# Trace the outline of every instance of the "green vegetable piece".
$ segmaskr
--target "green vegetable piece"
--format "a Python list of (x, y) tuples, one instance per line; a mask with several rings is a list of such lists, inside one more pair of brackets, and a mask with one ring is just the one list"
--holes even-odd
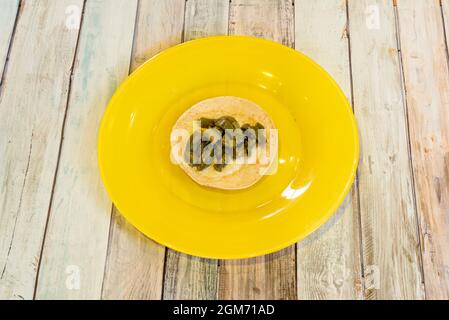
[[(261, 146), (266, 144), (266, 138), (264, 134), (258, 131), (265, 129), (261, 123), (257, 122), (253, 125), (246, 123), (240, 127), (238, 122), (233, 116), (223, 116), (217, 119), (207, 118), (203, 117), (199, 119), (202, 129), (214, 129), (218, 130), (217, 136), (207, 132), (211, 137), (203, 137), (203, 141), (197, 141), (193, 134), (190, 138), (190, 149), (186, 148), (184, 156), (189, 165), (201, 171), (212, 165), (203, 162), (202, 157), (205, 149), (210, 143), (219, 144), (222, 148), (222, 155), (215, 154), (215, 147), (210, 150), (211, 154), (210, 156), (215, 158), (214, 170), (221, 172), (226, 166), (226, 154), (231, 155), (234, 160), (238, 156), (242, 156), (241, 152), (243, 151), (244, 155), (250, 156), (257, 145)], [(201, 164), (196, 164), (192, 163), (196, 159), (201, 159)], [(239, 130), (231, 134), (225, 130)], [(216, 138), (221, 136), (221, 139)]]
[(202, 117), (201, 119), (200, 117), (201, 128), (207, 129), (210, 128), (214, 127), (214, 120), (212, 119)]
[(237, 129), (239, 126), (238, 122), (235, 119), (235, 118), (228, 116), (223, 116), (216, 120), (215, 121), (215, 126), (219, 127), (225, 130), (228, 129)]
[(264, 129), (264, 126), (258, 122), (254, 125), (254, 129), (256, 130), (260, 130)]
[(224, 163), (222, 164), (214, 164), (213, 168), (217, 171), (219, 172), (223, 172), (222, 171), (226, 166), (226, 164)]
[(264, 146), (266, 143), (266, 138), (263, 132), (258, 130), (264, 130), (259, 128), (256, 132), (256, 141), (258, 146)]
[(202, 145), (202, 143), (200, 139), (200, 136), (196, 134), (192, 134), (189, 139), (186, 146), (184, 153), (184, 157), (185, 161), (192, 167), (199, 164), (194, 163), (196, 159), (201, 159)]
[(195, 165), (193, 166), (195, 167), (197, 171), (202, 171), (209, 167), (210, 165), (211, 164), (202, 163), (201, 164)]

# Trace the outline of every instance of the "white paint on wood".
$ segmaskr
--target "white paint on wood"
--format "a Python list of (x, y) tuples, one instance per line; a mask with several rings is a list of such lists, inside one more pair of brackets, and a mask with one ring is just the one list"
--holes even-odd
[(7, 56), (8, 51), (12, 37), (18, 9), (19, 5), (19, 0), (2, 0), (0, 4), (0, 77), (3, 73), (4, 67), (6, 62)]
[[(199, 299), (201, 300), (217, 298), (218, 275), (218, 261), (210, 259), (203, 259), (180, 253), (167, 249), (167, 255), (164, 280), (164, 287), (163, 298), (168, 300), (179, 299)], [(191, 40), (202, 37), (227, 34), (228, 26), (229, 0), (189, 0), (186, 4), (185, 20), (184, 27), (184, 40)]]
[[(109, 247), (102, 295), (104, 299), (160, 299), (162, 294), (165, 248), (149, 239), (130, 225), (120, 213), (114, 208)], [(182, 35), (184, 16), (185, 0), (146, 0), (140, 2), (137, 19), (132, 64), (133, 70), (157, 53), (182, 41)]]
[[(414, 171), (418, 212), (419, 213), (426, 299), (449, 299), (449, 112), (449, 77), (445, 39), (440, 6), (438, 0), (416, 0), (414, 1), (397, 1), (397, 5), (405, 84), (407, 91), (407, 100), (412, 160)], [(442, 0), (443, 7), (447, 23), (449, 4), (448, 0)]]
[(449, 41), (448, 42), (449, 31), (449, 0), (441, 0), (441, 7), (444, 25), (445, 36), (446, 45)]
[(163, 300), (213, 300), (217, 299), (218, 285), (218, 260), (195, 257), (178, 252), (170, 250), (167, 253), (167, 257), (165, 270)]
[(70, 30), (65, 27), (65, 10), (68, 5), (82, 6), (82, 0), (60, 0), (51, 2), (43, 1), (24, 1), (20, 18), (17, 27), (0, 100), (0, 294), (0, 298), (7, 299), (13, 298), (32, 299), (46, 222), (58, 155), (62, 125), (66, 107), (70, 73), (76, 46), (78, 30)]
[(420, 299), (424, 297), (422, 282), (418, 232), (408, 148), (406, 118), (401, 81), (400, 66), (397, 47), (393, 2), (381, 0), (348, 1), (354, 102), (355, 112), (359, 125), (363, 155), (359, 167), (359, 187), (365, 285), (365, 294), (368, 299)]
[[(296, 269), (295, 265), (296, 257), (295, 246), (291, 246), (276, 253), (251, 259), (233, 260), (225, 260), (220, 264), (219, 285), (219, 299), (296, 299)], [(262, 0), (233, 0), (230, 7), (229, 32), (234, 35), (250, 35), (273, 40), (293, 48), (294, 36), (294, 10), (291, 0)]]
[(288, 46), (292, 47), (294, 42), (294, 17), (292, 1), (286, 0), (231, 0), (229, 23), (229, 33), (233, 35), (249, 35), (263, 38), (273, 40)]
[(245, 300), (293, 300), (297, 299), (296, 288), (296, 272), (295, 265), (296, 255), (295, 246), (291, 246), (283, 250), (271, 254), (249, 259), (231, 260), (225, 260), (220, 264), (219, 283), (219, 299), (228, 300), (244, 299)]
[(111, 225), (109, 246), (103, 286), (102, 298), (107, 299), (160, 300), (162, 293), (165, 247), (154, 242), (141, 233), (124, 218), (114, 206), (113, 211), (113, 218)]
[(157, 0), (140, 1), (138, 21), (137, 22), (132, 63), (132, 71), (150, 58), (160, 52), (174, 45), (178, 44), (182, 41), (184, 18), (185, 0), (167, 0), (163, 1)]
[(96, 138), (101, 118), (106, 105), (117, 87), (128, 74), (133, 38), (137, 1), (123, 0), (108, 1), (92, 0), (87, 2), (81, 31), (66, 119), (63, 142), (41, 264), (36, 299), (100, 299), (106, 257), (111, 211), (111, 204), (101, 181), (97, 164), (97, 143)]
[(189, 0), (186, 4), (185, 22), (184, 31), (184, 41), (195, 39), (208, 36), (225, 35), (228, 33), (229, 0)]
[[(297, 257), (298, 299), (359, 299), (363, 297), (361, 266), (357, 193), (355, 185), (343, 204), (330, 220), (308, 239), (298, 244)], [(347, 28), (346, 0), (319, 1), (295, 0), (295, 48), (313, 59), (332, 75), (344, 92), (349, 101), (351, 101), (351, 86)]]

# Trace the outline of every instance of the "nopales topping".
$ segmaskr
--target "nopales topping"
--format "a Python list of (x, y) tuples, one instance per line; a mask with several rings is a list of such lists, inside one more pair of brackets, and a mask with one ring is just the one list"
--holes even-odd
[(212, 165), (216, 172), (221, 172), (231, 160), (245, 156), (251, 156), (257, 146), (264, 146), (266, 143), (266, 138), (264, 132), (264, 126), (258, 122), (254, 125), (246, 124), (240, 126), (237, 120), (230, 116), (224, 116), (217, 119), (203, 118), (198, 119), (200, 124), (199, 128), (191, 135), (186, 147), (184, 154), (185, 161), (192, 167), (199, 171), (201, 171)]

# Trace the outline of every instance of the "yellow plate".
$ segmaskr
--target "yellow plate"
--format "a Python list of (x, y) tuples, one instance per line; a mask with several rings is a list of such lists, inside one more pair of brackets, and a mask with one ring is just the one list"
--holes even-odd
[[(303, 54), (274, 42), (251, 37), (231, 36), (220, 36), (191, 41), (171, 48), (154, 57), (132, 74), (115, 93), (105, 113), (99, 133), (99, 167), (107, 191), (120, 212), (137, 228), (150, 238), (173, 249), (197, 256), (226, 259), (252, 257), (280, 250), (304, 238), (327, 220), (342, 202), (353, 181), (358, 161), (359, 146), (357, 128), (350, 105), (337, 85), (324, 70)], [(279, 166), (276, 174), (265, 177), (251, 188), (239, 191), (223, 191), (201, 187), (194, 182), (178, 167), (170, 162), (170, 131), (177, 118), (189, 107), (201, 100), (222, 95), (238, 96), (254, 101), (268, 112), (279, 130)]]

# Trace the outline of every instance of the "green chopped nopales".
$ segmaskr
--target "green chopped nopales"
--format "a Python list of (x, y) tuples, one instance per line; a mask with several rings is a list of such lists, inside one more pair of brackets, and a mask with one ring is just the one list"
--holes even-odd
[[(254, 148), (258, 145), (264, 145), (266, 142), (266, 138), (260, 130), (264, 129), (264, 126), (258, 122), (255, 125), (245, 124), (241, 126), (235, 118), (231, 116), (223, 116), (217, 119), (203, 118), (198, 119), (201, 125), (201, 132), (197, 131), (190, 136), (184, 155), (185, 161), (192, 167), (199, 171), (204, 170), (212, 165), (214, 171), (221, 172), (226, 166), (226, 155), (232, 154), (232, 158), (235, 159), (240, 155), (237, 154), (243, 145), (243, 151), (245, 155), (250, 156)], [(207, 163), (203, 161), (203, 154), (206, 147), (213, 143), (213, 148), (209, 148), (211, 153), (210, 155), (215, 163)], [(215, 154), (215, 144), (221, 144), (221, 154)]]

